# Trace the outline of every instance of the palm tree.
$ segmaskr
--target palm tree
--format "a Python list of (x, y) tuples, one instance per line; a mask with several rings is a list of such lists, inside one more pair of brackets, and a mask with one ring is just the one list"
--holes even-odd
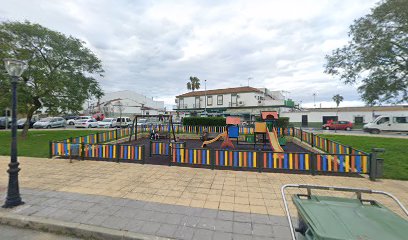
[(342, 96), (338, 94), (337, 94), (332, 97), (334, 98), (332, 98), (335, 103), (336, 103), (338, 109), (340, 103), (344, 100), (343, 96)]
[[(335, 95), (334, 95), (332, 99), (334, 99), (332, 100), (336, 103), (337, 109), (336, 116), (338, 116), (338, 108), (340, 103), (344, 100), (343, 96), (342, 96), (338, 94), (337, 94)], [(335, 127), (335, 132), (337, 132), (337, 130)]]
[(199, 79), (196, 77), (194, 77), (190, 76), (189, 80), (191, 81), (187, 83), (187, 88), (188, 90), (192, 90), (192, 91), (196, 90), (200, 88), (200, 79)]

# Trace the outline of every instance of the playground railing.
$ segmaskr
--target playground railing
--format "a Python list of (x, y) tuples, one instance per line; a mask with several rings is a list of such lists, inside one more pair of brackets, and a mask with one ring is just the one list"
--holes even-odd
[(214, 169), (244, 169), (255, 170), (261, 172), (266, 171), (289, 172), (287, 173), (298, 172), (308, 173), (313, 175), (318, 174), (329, 174), (354, 175), (364, 173), (369, 173), (370, 165), (370, 155), (350, 154), (324, 154), (309, 152), (290, 152), (278, 153), (270, 151), (250, 150), (238, 150), (216, 149), (177, 147), (171, 148), (171, 164), (193, 166), (205, 166)]
[(79, 143), (55, 142), (50, 142), (50, 158), (56, 156), (73, 159), (83, 159), (102, 160), (120, 161), (133, 162), (139, 162), (144, 163), (145, 159), (145, 145), (112, 144), (101, 144)]
[(155, 140), (151, 140), (149, 143), (150, 147), (149, 148), (149, 154), (150, 158), (152, 155), (171, 155), (171, 148), (185, 147), (187, 143), (183, 142), (174, 142)]

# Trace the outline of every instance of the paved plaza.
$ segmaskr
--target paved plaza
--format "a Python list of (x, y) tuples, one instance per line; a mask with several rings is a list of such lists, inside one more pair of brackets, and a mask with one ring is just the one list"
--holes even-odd
[[(264, 173), (190, 168), (185, 167), (148, 165), (91, 161), (73, 161), (58, 159), (47, 159), (20, 157), (19, 160), (21, 164), (20, 183), (23, 198), (26, 204), (11, 210), (1, 210), (23, 215), (27, 215), (80, 223), (177, 239), (261, 239), (265, 238), (290, 239), (288, 225), (285, 217), (280, 190), (281, 186), (288, 183), (328, 185), (368, 188), (387, 191), (399, 198), (404, 204), (408, 206), (408, 181), (384, 180), (372, 182), (365, 178), (329, 176), (315, 176), (295, 174)], [(0, 179), (0, 192), (5, 192), (8, 174), (1, 174)], [(380, 201), (399, 213), (398, 209), (390, 200), (380, 197), (374, 197)], [(0, 159), (0, 169), (5, 172), (10, 158), (3, 155)], [(296, 217), (295, 208), (291, 205), (291, 210)], [(351, 196), (351, 194), (338, 194), (338, 196)], [(320, 191), (319, 194), (335, 194)], [(293, 189), (290, 193), (296, 193)]]

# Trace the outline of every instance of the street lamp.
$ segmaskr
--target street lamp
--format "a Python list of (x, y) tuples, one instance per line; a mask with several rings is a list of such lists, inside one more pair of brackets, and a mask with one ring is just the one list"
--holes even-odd
[(9, 179), (7, 195), (5, 204), (1, 207), (5, 208), (9, 208), (24, 204), (21, 198), (19, 190), (18, 176), (19, 170), (20, 172), (19, 164), (17, 160), (17, 122), (16, 118), (17, 104), (17, 94), (16, 90), (18, 81), (20, 77), (24, 71), (27, 67), (26, 62), (18, 60), (12, 59), (4, 59), (5, 67), (7, 71), (11, 78), (12, 88), (12, 132), (11, 153), (11, 157), (8, 171), (9, 175)]

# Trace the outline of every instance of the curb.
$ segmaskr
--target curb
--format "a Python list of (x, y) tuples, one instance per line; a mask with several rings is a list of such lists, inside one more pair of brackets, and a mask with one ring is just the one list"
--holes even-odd
[(102, 227), (78, 223), (74, 223), (39, 217), (31, 216), (24, 216), (8, 212), (0, 211), (0, 224), (29, 229), (44, 231), (53, 233), (73, 236), (86, 239), (107, 240), (167, 240), (170, 238), (165, 238), (149, 235), (142, 234), (120, 230), (111, 229)]

